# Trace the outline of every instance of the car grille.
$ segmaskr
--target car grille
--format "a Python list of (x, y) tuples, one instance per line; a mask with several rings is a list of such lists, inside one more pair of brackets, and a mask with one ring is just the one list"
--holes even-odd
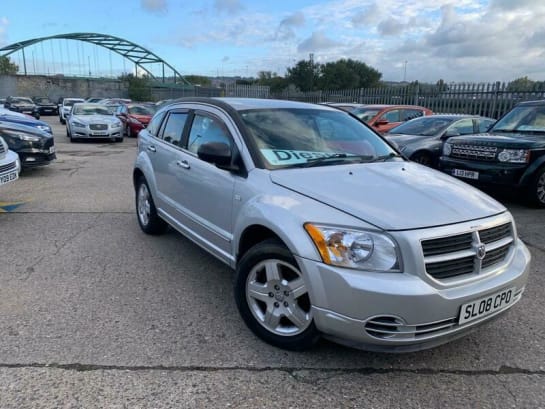
[(92, 130), (106, 130), (108, 129), (108, 125), (106, 124), (90, 124), (89, 127)]
[(453, 144), (451, 147), (451, 152), (450, 156), (454, 158), (467, 159), (473, 159), (485, 161), (495, 161), (496, 155), (498, 148), (490, 146), (470, 145), (463, 145)]
[(0, 154), (5, 153), (5, 151), (6, 151), (3, 143), (0, 143)]
[(479, 274), (484, 270), (494, 267), (505, 260), (514, 242), (513, 232), (511, 222), (494, 227), (456, 235), (425, 240), (421, 242), (427, 274), (438, 280), (471, 274)]
[(13, 162), (8, 164), (0, 166), (0, 173), (2, 173), (10, 171), (14, 169), (16, 169), (16, 162)]

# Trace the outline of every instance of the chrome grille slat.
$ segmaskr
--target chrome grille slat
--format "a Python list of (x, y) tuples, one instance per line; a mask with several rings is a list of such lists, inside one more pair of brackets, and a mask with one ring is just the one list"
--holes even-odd
[[(503, 262), (508, 255), (510, 249), (514, 242), (512, 224), (508, 222), (497, 226), (484, 228), (473, 232), (466, 232), (456, 235), (423, 240), (421, 242), (425, 265), (427, 274), (438, 280), (467, 275), (478, 274), (484, 269), (488, 269)], [(479, 247), (484, 245), (486, 251), (484, 258), (477, 255)]]
[(1, 166), (0, 167), (0, 173), (2, 173), (10, 171), (16, 169), (16, 162), (14, 162)]
[(454, 144), (452, 148), (450, 156), (455, 158), (468, 159), (475, 159), (487, 161), (495, 161), (496, 155), (498, 148), (489, 146), (480, 145), (476, 145)]
[(108, 129), (108, 125), (106, 124), (90, 124), (89, 127), (92, 130), (106, 130)]

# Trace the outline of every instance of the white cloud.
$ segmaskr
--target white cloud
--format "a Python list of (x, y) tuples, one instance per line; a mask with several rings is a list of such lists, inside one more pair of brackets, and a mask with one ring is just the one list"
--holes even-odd
[(168, 9), (168, 6), (166, 0), (141, 0), (141, 7), (145, 10), (152, 13), (166, 13)]
[(2, 45), (6, 44), (7, 40), (7, 29), (9, 25), (9, 20), (5, 17), (0, 17), (0, 45)]
[(318, 32), (314, 32), (311, 36), (300, 43), (297, 48), (297, 51), (302, 53), (307, 52), (317, 52), (330, 49), (341, 45), (342, 44), (328, 37), (322, 33)]
[(244, 8), (240, 1), (241, 0), (215, 0), (214, 3), (214, 7), (218, 12), (223, 13), (232, 14), (236, 14), (243, 10)]

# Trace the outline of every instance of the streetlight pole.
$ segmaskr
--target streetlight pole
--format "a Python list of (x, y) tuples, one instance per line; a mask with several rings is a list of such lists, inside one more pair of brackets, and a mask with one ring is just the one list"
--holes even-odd
[(407, 65), (408, 61), (406, 59), (404, 62), (404, 69), (403, 82), (406, 82), (406, 77)]

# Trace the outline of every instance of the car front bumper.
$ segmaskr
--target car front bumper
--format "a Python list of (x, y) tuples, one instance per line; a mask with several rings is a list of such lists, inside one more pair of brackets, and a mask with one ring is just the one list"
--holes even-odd
[(107, 139), (122, 138), (122, 127), (104, 130), (105, 131), (97, 131), (91, 130), (87, 128), (80, 128), (72, 127), (72, 135), (74, 138), (89, 139)]
[(441, 157), (439, 166), (441, 171), (455, 177), (454, 170), (457, 169), (478, 172), (478, 179), (458, 177), (466, 182), (476, 184), (492, 186), (505, 186), (522, 187), (521, 183), (522, 177), (529, 164), (516, 164), (492, 162), (477, 162), (460, 159), (456, 159), (448, 157)]
[[(313, 307), (312, 312), (317, 328), (327, 337), (339, 343), (367, 350), (395, 352), (406, 352), (424, 349), (436, 346), (467, 334), (478, 326), (504, 313), (520, 299), (525, 287), (529, 271), (530, 253), (519, 239), (515, 246), (513, 258), (507, 267), (498, 273), (464, 285), (442, 288), (409, 273), (371, 273), (335, 267), (296, 256), (298, 264), (308, 278), (309, 292)], [(513, 301), (505, 308), (470, 322), (459, 324), (462, 305), (513, 287)], [(385, 318), (388, 330), (396, 333), (382, 336), (376, 329)]]

